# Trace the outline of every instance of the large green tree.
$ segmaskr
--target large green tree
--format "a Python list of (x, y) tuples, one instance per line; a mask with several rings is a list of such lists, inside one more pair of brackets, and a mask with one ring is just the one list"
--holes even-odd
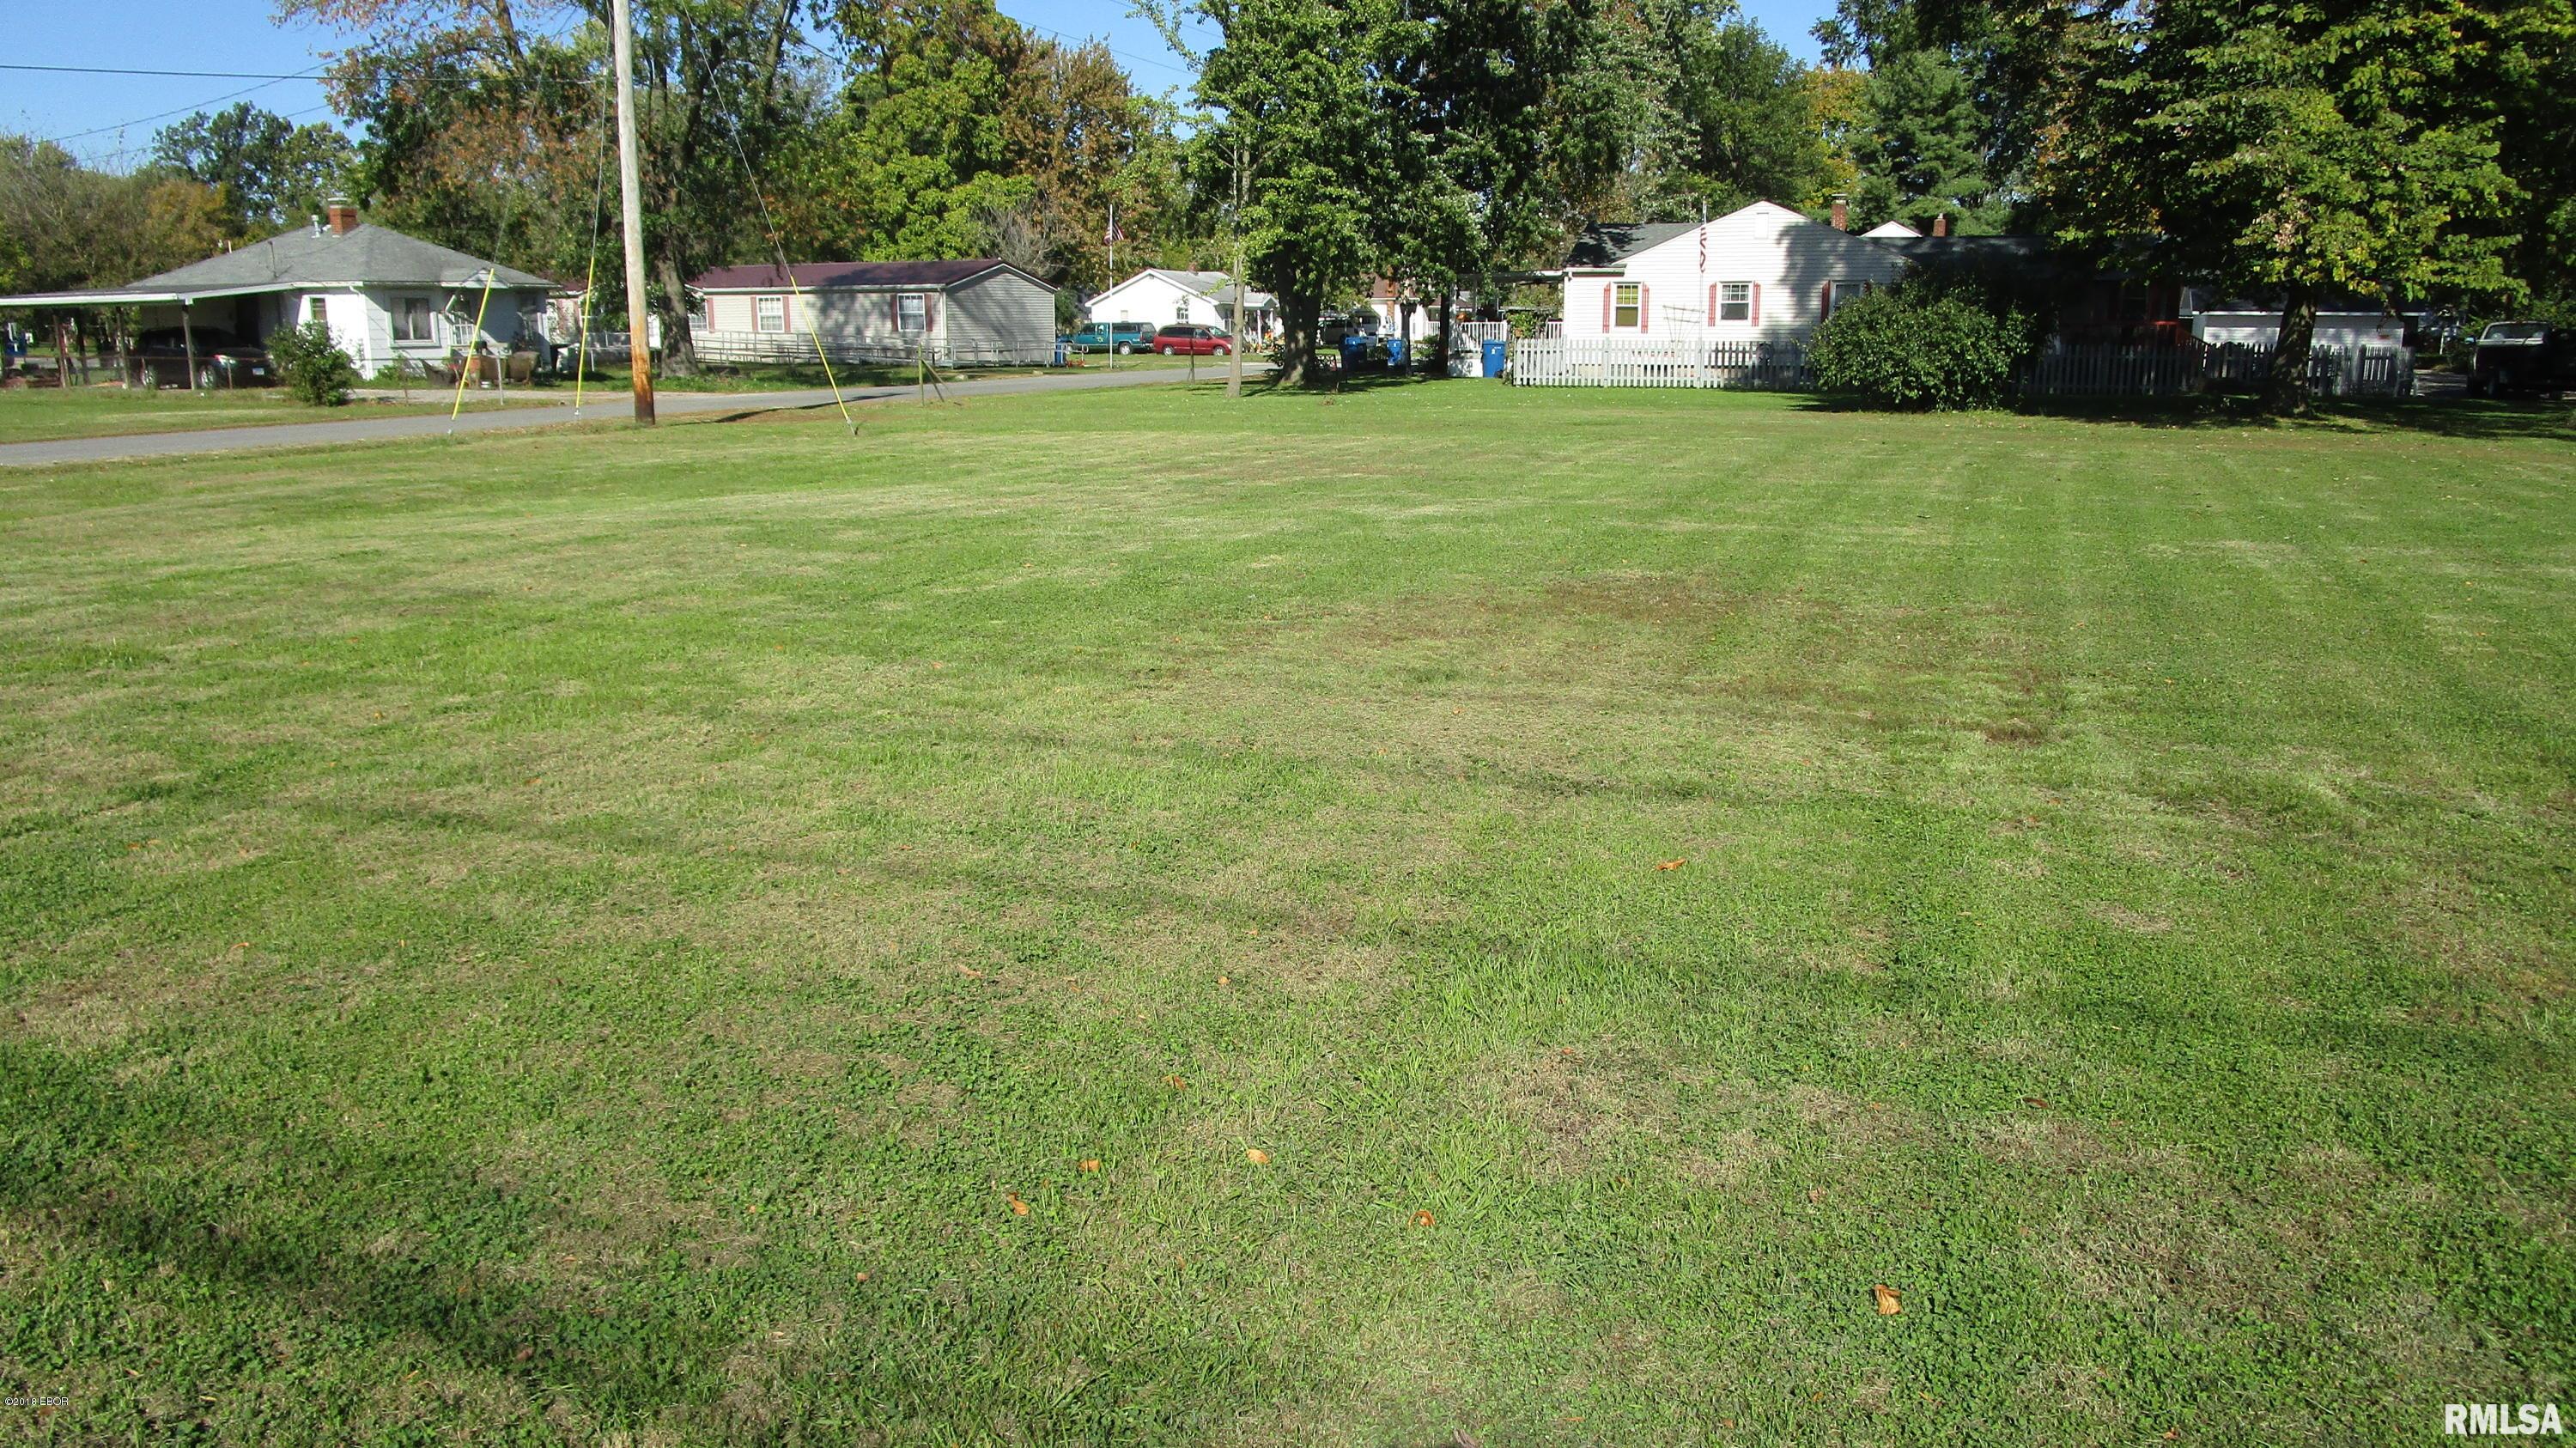
[(2458, 105), (2457, 86), (2473, 69), (2490, 20), (2464, 0), (2166, 0), (2150, 9), (2103, 12), (2069, 35), (2064, 80), (2036, 176), (2040, 192), (2069, 241), (2154, 272), (2282, 297), (2282, 327), (2266, 401), (2278, 411), (2305, 409), (2314, 320), (2321, 298), (2349, 290), (2387, 297), (2507, 292), (2511, 180), (2499, 162), (2494, 122)]
[(158, 132), (153, 152), (156, 164), (221, 191), (226, 222), (239, 235), (273, 232), (319, 212), (327, 198), (345, 187), (355, 152), (346, 137), (329, 124), (309, 123), (301, 126), (246, 101), (216, 112), (199, 112)]
[(1198, 10), (1216, 26), (1222, 40), (1204, 58), (1197, 93), (1210, 118), (1196, 138), (1200, 183), (1209, 194), (1229, 194), (1239, 164), (1244, 203), (1234, 222), (1242, 228), (1253, 281), (1273, 292), (1279, 300), (1283, 339), (1274, 379), (1283, 386), (1302, 383), (1313, 364), (1322, 308), (1329, 299), (1357, 287), (1380, 258), (1371, 212), (1392, 164), (1391, 136), (1378, 107), (1385, 41), (1379, 29), (1393, 18), (1391, 0), (1202, 0)]
[(1861, 122), (1853, 154), (1858, 177), (1854, 222), (1864, 227), (1892, 219), (1924, 229), (1934, 216), (1950, 216), (1964, 232), (2002, 231), (2008, 211), (1986, 169), (1985, 125), (1965, 75), (1941, 50), (1926, 48), (1896, 54), (1872, 70), (1863, 89)]

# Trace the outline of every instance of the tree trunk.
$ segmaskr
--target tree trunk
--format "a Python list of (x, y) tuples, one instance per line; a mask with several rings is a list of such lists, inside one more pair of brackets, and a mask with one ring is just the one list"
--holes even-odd
[(1274, 379), (1279, 386), (1293, 387), (1302, 385), (1307, 379), (1315, 358), (1321, 297), (1310, 293), (1283, 291), (1279, 295), (1283, 332)]
[(1455, 302), (1455, 288), (1444, 286), (1441, 295), (1438, 332), (1438, 353), (1435, 363), (1434, 376), (1445, 380), (1450, 374), (1450, 360), (1452, 356), (1452, 331)]
[[(686, 286), (676, 260), (667, 249), (657, 248), (653, 262), (660, 294), (652, 303), (664, 329), (663, 350), (659, 370), (664, 375), (678, 377), (697, 376), (698, 367), (686, 302)], [(636, 339), (635, 345), (642, 348), (645, 339)]]
[(2296, 284), (2289, 288), (2263, 398), (2264, 411), (2277, 415), (2302, 415), (2310, 410), (2312, 400), (2308, 381), (2318, 303), (2314, 287)]

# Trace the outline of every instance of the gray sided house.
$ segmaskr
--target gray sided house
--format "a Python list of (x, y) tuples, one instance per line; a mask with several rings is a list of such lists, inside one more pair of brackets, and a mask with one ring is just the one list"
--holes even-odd
[(788, 362), (813, 360), (817, 340), (833, 360), (907, 362), (926, 356), (934, 365), (1045, 364), (1054, 358), (1056, 288), (995, 257), (954, 260), (796, 263), (786, 270), (773, 263), (714, 268), (691, 284), (698, 302), (691, 326), (699, 357), (707, 361)]
[(48, 308), (129, 307), (137, 309), (137, 333), (176, 329), (204, 342), (202, 354), (222, 335), (256, 344), (283, 327), (321, 319), (364, 374), (394, 363), (441, 364), (484, 343), (494, 352), (540, 345), (539, 324), (552, 283), (541, 277), (359, 220), (355, 208), (334, 204), (326, 220), (119, 287), (89, 291), (0, 297), (0, 306)]

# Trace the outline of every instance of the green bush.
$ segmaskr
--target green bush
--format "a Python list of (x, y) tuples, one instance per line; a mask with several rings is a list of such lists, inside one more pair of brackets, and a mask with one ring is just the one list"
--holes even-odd
[(273, 332), (268, 341), (269, 356), (288, 392), (299, 400), (315, 406), (337, 406), (347, 403), (351, 388), (361, 379), (351, 357), (333, 342), (326, 324), (315, 321)]
[(2033, 347), (2032, 326), (2020, 310), (1989, 304), (1972, 288), (1915, 276), (1842, 306), (1818, 328), (1808, 351), (1809, 366), (1821, 390), (1886, 408), (1946, 410), (1992, 405), (2002, 401), (2016, 368)]

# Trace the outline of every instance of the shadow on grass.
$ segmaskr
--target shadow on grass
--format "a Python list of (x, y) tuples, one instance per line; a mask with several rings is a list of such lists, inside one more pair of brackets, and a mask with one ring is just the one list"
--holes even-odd
[[(2399, 401), (2322, 403), (2310, 417), (2286, 420), (2262, 413), (2255, 399), (2228, 395), (2154, 399), (2069, 399), (2008, 409), (2020, 415), (2078, 422), (2166, 429), (2266, 429), (2287, 427), (2346, 431), (2359, 434), (2398, 430), (2458, 439), (2576, 442), (2576, 409), (2563, 404), (2445, 399), (2411, 399)], [(1836, 412), (1881, 411), (1847, 398), (1811, 394), (1800, 403), (1802, 410)]]
[(166, 1082), (122, 1083), (76, 1059), (27, 1042), (0, 1043), (0, 1078), (8, 1092), (0, 1133), (16, 1167), (0, 1179), (0, 1206), (35, 1217), (92, 1248), (151, 1262), (247, 1303), (249, 1311), (223, 1331), (255, 1333), (278, 1309), (336, 1323), (381, 1346), (412, 1335), (434, 1341), (457, 1366), (577, 1388), (592, 1408), (617, 1415), (706, 1400), (721, 1390), (704, 1369), (722, 1361), (737, 1337), (714, 1315), (662, 1308), (629, 1292), (587, 1311), (549, 1304), (524, 1274), (507, 1271), (573, 1215), (559, 1202), (485, 1182), (474, 1170), (428, 1152), (363, 1142), (315, 1128), (301, 1115), (217, 1105), (176, 1072)]

